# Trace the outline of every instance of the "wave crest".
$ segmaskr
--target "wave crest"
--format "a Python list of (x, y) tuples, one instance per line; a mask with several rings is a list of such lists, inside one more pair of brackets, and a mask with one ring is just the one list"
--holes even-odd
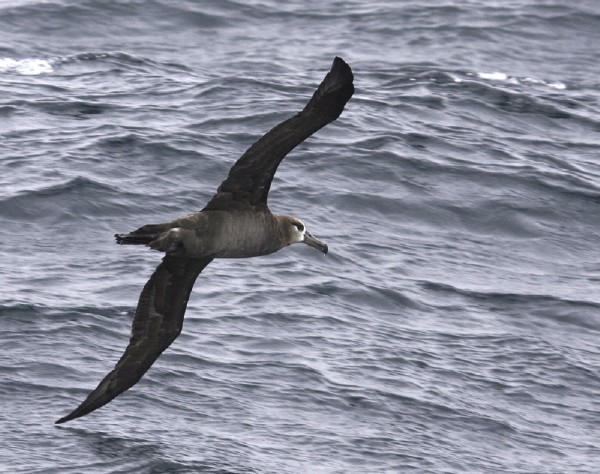
[(38, 75), (53, 72), (52, 60), (32, 58), (16, 59), (4, 57), (6, 58), (0, 58), (0, 73), (14, 73), (22, 75)]

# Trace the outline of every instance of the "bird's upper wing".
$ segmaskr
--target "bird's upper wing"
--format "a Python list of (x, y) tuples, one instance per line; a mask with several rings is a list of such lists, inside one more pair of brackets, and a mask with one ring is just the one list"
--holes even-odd
[(273, 177), (281, 161), (292, 149), (321, 128), (338, 118), (354, 91), (352, 70), (341, 58), (336, 57), (330, 70), (304, 109), (296, 115), (274, 127), (248, 149), (232, 167), (226, 180), (222, 182), (216, 193), (203, 210), (255, 209), (267, 206), (267, 197)]
[(114, 368), (87, 397), (81, 405), (68, 415), (60, 419), (56, 423), (62, 423), (85, 415), (101, 407), (137, 383), (163, 351), (175, 340), (181, 330), (189, 296), (197, 276), (211, 262), (212, 258), (191, 258), (166, 255), (142, 290), (133, 321), (130, 341), (123, 355)]

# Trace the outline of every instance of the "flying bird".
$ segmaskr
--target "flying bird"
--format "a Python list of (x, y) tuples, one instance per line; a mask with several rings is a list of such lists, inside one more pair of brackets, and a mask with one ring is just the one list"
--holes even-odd
[(159, 356), (180, 334), (188, 300), (195, 280), (205, 267), (215, 258), (245, 258), (270, 254), (295, 243), (304, 243), (326, 254), (328, 250), (327, 245), (310, 233), (299, 219), (287, 215), (272, 213), (268, 208), (267, 199), (272, 180), (279, 164), (290, 151), (314, 133), (339, 117), (354, 92), (353, 75), (350, 67), (340, 58), (336, 56), (330, 70), (302, 111), (277, 125), (251, 146), (235, 163), (215, 194), (201, 211), (165, 223), (146, 225), (130, 233), (114, 235), (118, 244), (131, 245), (144, 245), (166, 254), (142, 290), (132, 324), (130, 341), (124, 353), (114, 368), (73, 412), (55, 422), (58, 424), (81, 417), (103, 406), (138, 382)]

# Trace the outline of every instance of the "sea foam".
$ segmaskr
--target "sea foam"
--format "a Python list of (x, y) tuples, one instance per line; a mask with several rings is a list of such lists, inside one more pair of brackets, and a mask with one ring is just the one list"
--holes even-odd
[(28, 58), (22, 59), (4, 58), (0, 58), (0, 73), (9, 72), (24, 75), (37, 75), (45, 73), (49, 73), (53, 71), (53, 69), (51, 61), (43, 59)]

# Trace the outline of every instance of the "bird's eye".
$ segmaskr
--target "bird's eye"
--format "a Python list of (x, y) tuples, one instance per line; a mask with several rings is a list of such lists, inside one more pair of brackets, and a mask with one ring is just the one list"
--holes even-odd
[(304, 229), (304, 228), (303, 224), (295, 224), (296, 228), (300, 231), (303, 231)]

